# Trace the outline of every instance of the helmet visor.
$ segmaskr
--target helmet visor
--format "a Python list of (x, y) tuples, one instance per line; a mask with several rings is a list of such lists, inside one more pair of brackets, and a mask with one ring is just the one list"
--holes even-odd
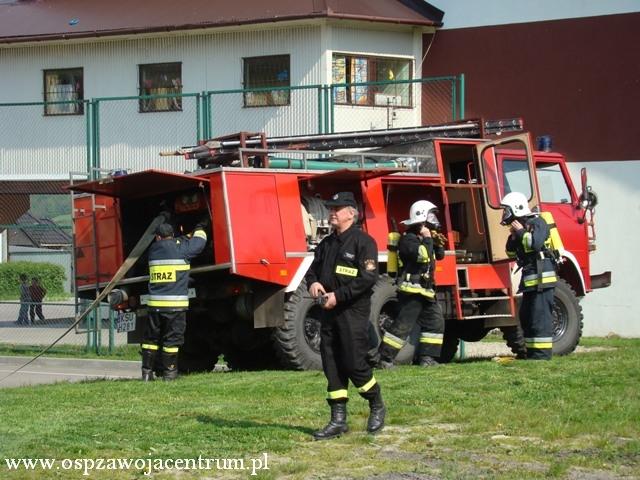
[(429, 211), (426, 217), (426, 225), (434, 229), (438, 229), (440, 227), (440, 223), (436, 215), (438, 211), (434, 209)]
[(503, 206), (503, 214), (501, 220), (501, 225), (510, 225), (516, 218), (511, 207), (507, 206)]

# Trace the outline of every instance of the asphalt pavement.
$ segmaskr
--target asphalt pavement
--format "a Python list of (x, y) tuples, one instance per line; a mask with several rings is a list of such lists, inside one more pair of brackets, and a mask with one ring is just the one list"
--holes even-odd
[(90, 379), (107, 379), (138, 378), (140, 374), (140, 362), (133, 361), (87, 359), (59, 358), (42, 357), (7, 378), (3, 378), (29, 361), (33, 357), (19, 356), (0, 356), (0, 388), (6, 388), (22, 386), (53, 383), (65, 381), (74, 382)]

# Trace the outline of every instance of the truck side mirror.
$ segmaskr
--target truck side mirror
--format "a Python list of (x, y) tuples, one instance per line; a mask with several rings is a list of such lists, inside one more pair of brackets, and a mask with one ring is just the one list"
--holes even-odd
[(581, 180), (582, 192), (579, 198), (579, 207), (586, 210), (591, 210), (597, 205), (598, 201), (597, 195), (593, 191), (591, 187), (587, 183), (587, 175), (586, 168), (583, 167), (581, 170)]

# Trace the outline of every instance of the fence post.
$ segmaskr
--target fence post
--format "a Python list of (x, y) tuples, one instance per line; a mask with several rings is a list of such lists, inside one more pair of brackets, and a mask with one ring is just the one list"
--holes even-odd
[(92, 113), (93, 115), (92, 101), (85, 101), (85, 108), (86, 148), (86, 161), (87, 173), (90, 173), (92, 170), (93, 160), (92, 127)]
[(198, 143), (201, 139), (201, 94), (199, 93), (197, 94), (196, 95), (196, 143)]
[(459, 101), (460, 106), (459, 109), (460, 119), (464, 119), (465, 117), (465, 77), (464, 73), (463, 73), (459, 75), (459, 86), (460, 84)]
[(109, 308), (109, 339), (108, 352), (111, 356), (113, 353), (115, 345), (115, 323), (114, 319), (115, 315), (115, 310)]
[(323, 133), (323, 87), (318, 85), (317, 92), (317, 98), (318, 120), (318, 133), (321, 134)]

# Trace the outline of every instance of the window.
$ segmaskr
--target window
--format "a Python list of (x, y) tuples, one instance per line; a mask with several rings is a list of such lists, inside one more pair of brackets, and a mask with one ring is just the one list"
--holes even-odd
[[(66, 69), (44, 70), (44, 100), (46, 103), (44, 109), (45, 115), (81, 115), (84, 113), (83, 94), (83, 68)], [(63, 103), (54, 103), (56, 102), (65, 102)]]
[[(391, 82), (412, 79), (411, 69), (412, 61), (408, 59), (377, 57), (354, 56), (342, 54), (333, 54), (332, 77), (334, 84), (342, 84), (376, 82)], [(334, 88), (334, 100), (335, 104), (350, 105), (412, 107), (411, 83), (390, 83), (382, 85), (343, 87)]]
[(161, 63), (159, 64), (153, 64), (139, 65), (139, 88), (141, 96), (164, 96), (157, 98), (141, 99), (139, 103), (140, 113), (149, 112), (182, 111), (182, 92), (181, 63)]
[(505, 158), (503, 162), (503, 172), (504, 176), (503, 180), (504, 184), (504, 191), (502, 195), (512, 192), (519, 192), (525, 195), (528, 200), (532, 199), (531, 175), (528, 162), (524, 160), (510, 159)]
[(553, 163), (538, 163), (536, 166), (541, 199), (542, 202), (557, 203), (569, 203), (571, 200), (570, 192), (565, 180), (559, 164)]
[(290, 104), (290, 92), (288, 88), (290, 85), (290, 59), (289, 55), (280, 55), (278, 56), (272, 56), (244, 58), (244, 71), (243, 73), (244, 89), (253, 89), (275, 87), (282, 87), (281, 89), (277, 89), (266, 91), (244, 92), (244, 106), (249, 107), (272, 106), (282, 106)]

